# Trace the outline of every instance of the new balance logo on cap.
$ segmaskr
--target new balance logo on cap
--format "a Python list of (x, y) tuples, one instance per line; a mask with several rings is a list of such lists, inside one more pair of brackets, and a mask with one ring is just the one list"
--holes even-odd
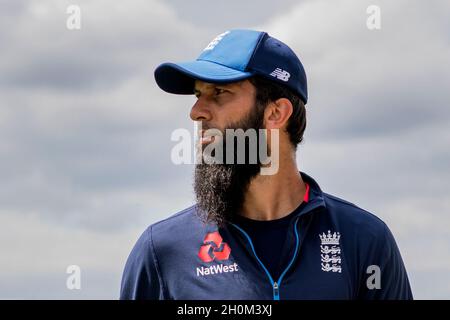
[(203, 51), (210, 50), (214, 49), (214, 48), (223, 38), (225, 36), (231, 32), (229, 31), (227, 31), (223, 33), (214, 38), (207, 46)]
[(288, 81), (290, 77), (290, 73), (286, 71), (279, 68), (276, 68), (270, 75), (277, 78), (278, 79), (286, 82)]

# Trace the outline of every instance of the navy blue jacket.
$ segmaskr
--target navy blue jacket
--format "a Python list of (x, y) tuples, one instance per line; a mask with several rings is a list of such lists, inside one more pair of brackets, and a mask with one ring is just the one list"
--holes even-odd
[(280, 255), (285, 267), (279, 278), (274, 280), (256, 254), (251, 240), (247, 233), (236, 224), (230, 223), (221, 228), (211, 224), (203, 224), (199, 219), (194, 205), (164, 220), (151, 225), (140, 237), (129, 256), (123, 274), (120, 299), (232, 299), (236, 300), (285, 299), (413, 299), (406, 271), (398, 248), (392, 234), (384, 222), (372, 214), (348, 202), (323, 192), (312, 178), (301, 171), (302, 178), (309, 186), (309, 201), (299, 210), (288, 229), (286, 244)]

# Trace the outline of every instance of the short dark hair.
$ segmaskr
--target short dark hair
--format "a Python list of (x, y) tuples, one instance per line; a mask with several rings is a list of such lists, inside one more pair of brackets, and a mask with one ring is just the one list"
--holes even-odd
[(305, 105), (299, 96), (294, 93), (288, 88), (268, 79), (258, 76), (254, 76), (248, 79), (256, 88), (256, 95), (255, 99), (256, 104), (265, 108), (269, 103), (281, 98), (286, 98), (293, 104), (293, 112), (289, 118), (286, 130), (289, 133), (290, 141), (296, 151), (297, 145), (303, 141), (303, 135), (306, 128), (306, 110)]

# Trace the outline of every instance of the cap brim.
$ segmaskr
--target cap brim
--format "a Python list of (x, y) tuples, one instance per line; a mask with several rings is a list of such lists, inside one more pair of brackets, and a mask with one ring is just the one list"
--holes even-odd
[(245, 72), (237, 70), (205, 60), (195, 60), (197, 61), (178, 63), (164, 63), (157, 67), (154, 73), (155, 79), (159, 87), (166, 92), (177, 94), (193, 94), (195, 80), (199, 80), (212, 83), (225, 83), (234, 82), (251, 77), (254, 74), (250, 72)]

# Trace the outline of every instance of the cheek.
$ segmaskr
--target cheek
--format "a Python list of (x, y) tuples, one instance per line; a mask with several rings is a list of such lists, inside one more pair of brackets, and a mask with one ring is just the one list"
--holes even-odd
[(250, 96), (242, 96), (235, 95), (224, 98), (220, 101), (216, 101), (212, 107), (213, 113), (213, 119), (211, 125), (214, 124), (216, 128), (222, 130), (233, 125), (234, 124), (246, 118), (255, 106), (254, 105), (254, 98)]
[(234, 121), (243, 119), (244, 118), (252, 111), (254, 107), (254, 103), (253, 99), (246, 98), (242, 98), (236, 100), (231, 103), (228, 109), (229, 109), (229, 115), (230, 119)]

